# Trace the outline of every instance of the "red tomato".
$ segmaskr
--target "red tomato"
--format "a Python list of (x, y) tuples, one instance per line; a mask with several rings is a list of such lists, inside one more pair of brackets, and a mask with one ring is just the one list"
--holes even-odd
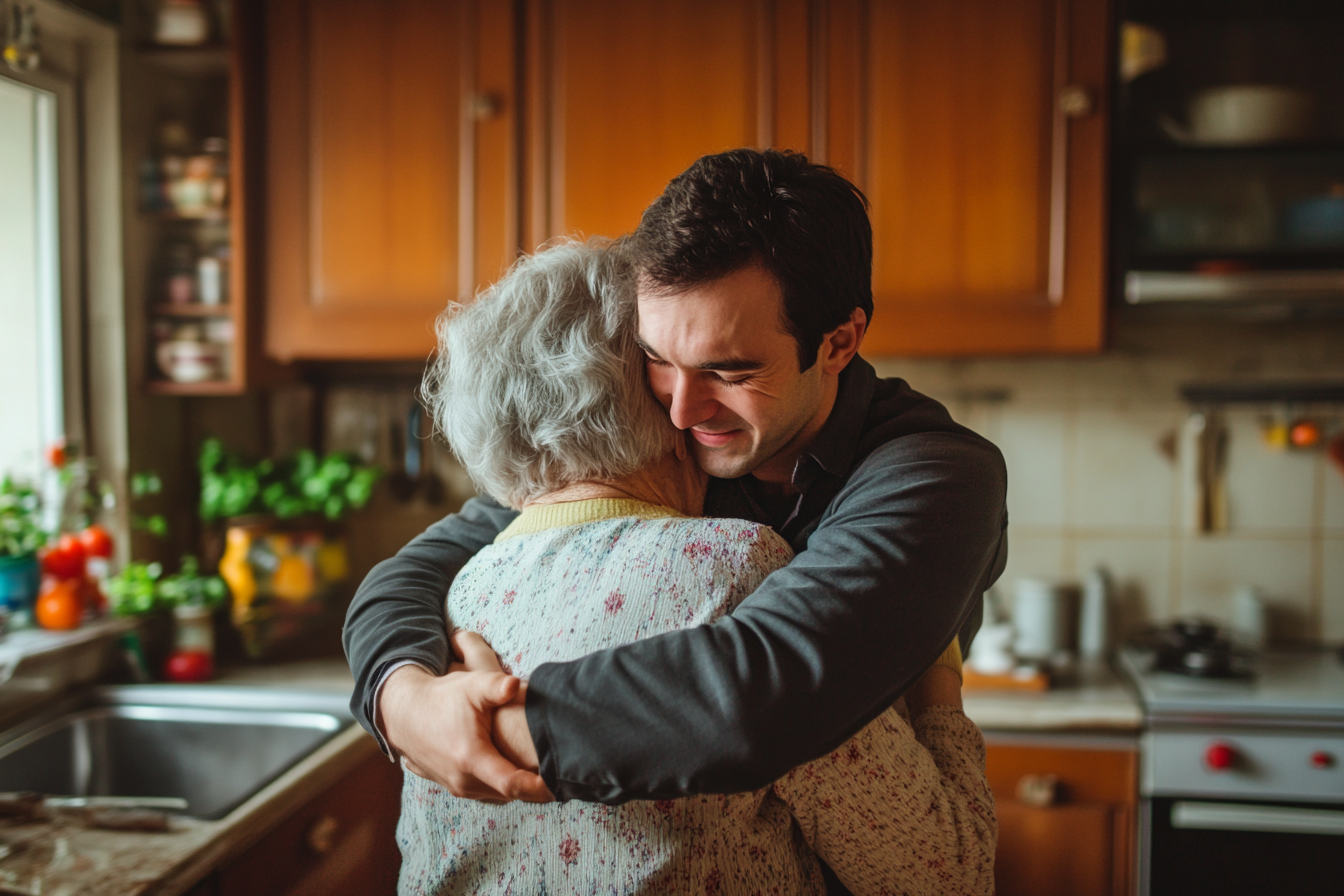
[(164, 678), (176, 682), (198, 682), (210, 680), (214, 673), (212, 653), (196, 650), (179, 650), (170, 655), (164, 666)]
[(1322, 431), (1319, 424), (1311, 420), (1303, 420), (1294, 424), (1289, 431), (1289, 441), (1296, 447), (1304, 448), (1313, 446), (1319, 443), (1322, 437)]
[(71, 534), (62, 534), (54, 546), (48, 548), (42, 558), (42, 571), (61, 579), (75, 579), (83, 577), (85, 573), (86, 558), (85, 549), (79, 538)]
[(81, 593), (81, 582), (76, 580), (48, 580), (48, 587), (44, 588), (35, 605), (34, 612), (39, 625), (47, 629), (66, 630), (78, 628), (82, 621), (84, 613), (84, 603)]
[(108, 558), (112, 556), (113, 548), (113, 541), (107, 530), (99, 524), (92, 524), (79, 534), (79, 540), (83, 547), (87, 557), (93, 557)]
[(67, 461), (66, 442), (62, 439), (54, 442), (46, 448), (46, 459), (49, 466), (56, 469), (60, 469), (64, 467)]

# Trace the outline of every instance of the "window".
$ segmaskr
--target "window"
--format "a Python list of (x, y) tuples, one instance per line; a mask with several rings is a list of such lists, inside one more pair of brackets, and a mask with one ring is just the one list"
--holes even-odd
[(43, 446), (65, 435), (61, 334), (62, 309), (58, 207), (57, 94), (0, 75), (0, 470), (35, 479), (39, 473)]

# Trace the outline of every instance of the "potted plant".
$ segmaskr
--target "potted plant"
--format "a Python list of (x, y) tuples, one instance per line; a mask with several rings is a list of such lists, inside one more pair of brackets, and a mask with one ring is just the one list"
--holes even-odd
[(341, 523), (349, 512), (366, 504), (382, 471), (349, 454), (336, 452), (321, 456), (306, 448), (285, 459), (251, 462), (226, 450), (218, 439), (207, 439), (198, 458), (201, 478), (200, 518), (205, 522), (225, 525), (225, 548), (218, 568), (233, 595), (232, 616), (249, 656), (262, 656), (273, 647), (331, 622), (343, 609), (340, 604), (348, 574), (348, 561)]
[(36, 489), (7, 475), (0, 479), (0, 604), (7, 613), (28, 613), (39, 591), (40, 583), (40, 566), (36, 551), (46, 543), (47, 534), (40, 523), (41, 501)]
[(215, 651), (213, 613), (224, 601), (228, 593), (224, 581), (217, 576), (201, 574), (197, 557), (183, 556), (178, 573), (164, 577), (161, 564), (132, 562), (106, 583), (110, 607), (116, 615), (150, 616), (170, 610), (174, 620), (173, 648), (163, 665), (164, 678), (181, 682), (208, 680), (213, 677)]

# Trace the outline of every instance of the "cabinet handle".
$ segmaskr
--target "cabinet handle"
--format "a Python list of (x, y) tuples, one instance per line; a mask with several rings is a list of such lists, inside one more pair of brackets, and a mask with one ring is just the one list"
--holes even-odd
[(306, 839), (309, 847), (316, 855), (325, 855), (333, 849), (340, 825), (338, 819), (331, 815), (325, 814), (316, 819), (310, 828)]
[(1089, 116), (1094, 110), (1094, 101), (1090, 90), (1085, 86), (1078, 84), (1071, 84), (1066, 86), (1059, 92), (1058, 101), (1059, 112), (1067, 119), (1080, 119)]
[(473, 93), (470, 100), (470, 117), (476, 121), (489, 121), (497, 118), (504, 112), (505, 100), (501, 94), (491, 91)]
[(1064, 296), (1066, 256), (1069, 122), (1090, 116), (1095, 108), (1093, 93), (1086, 86), (1069, 82), (1070, 37), (1069, 0), (1056, 0), (1053, 83), (1054, 87), (1055, 106), (1052, 118), (1047, 271), (1047, 300), (1055, 307), (1062, 303)]
[(1019, 781), (1016, 788), (1017, 799), (1025, 805), (1041, 808), (1052, 806), (1063, 802), (1064, 790), (1061, 780), (1056, 774), (1025, 774)]

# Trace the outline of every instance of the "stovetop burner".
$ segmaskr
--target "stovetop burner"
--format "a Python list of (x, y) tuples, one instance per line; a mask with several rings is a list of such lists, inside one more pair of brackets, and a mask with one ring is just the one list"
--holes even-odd
[(1151, 633), (1145, 645), (1154, 651), (1153, 669), (1199, 678), (1237, 680), (1253, 677), (1253, 654), (1236, 646), (1226, 634), (1213, 623), (1199, 619), (1183, 619)]

